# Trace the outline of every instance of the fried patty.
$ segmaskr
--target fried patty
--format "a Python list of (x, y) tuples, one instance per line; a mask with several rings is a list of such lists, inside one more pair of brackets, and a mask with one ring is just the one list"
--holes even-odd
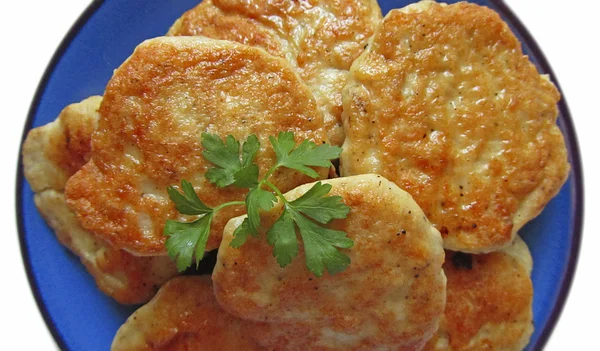
[(344, 139), (344, 134), (341, 121), (342, 103), (341, 93), (351, 64), (359, 55), (382, 17), (380, 8), (375, 0), (345, 0), (339, 1), (325, 0), (303, 1), (286, 0), (275, 2), (268, 0), (206, 0), (179, 18), (169, 31), (169, 35), (199, 35), (217, 39), (229, 40), (262, 48), (274, 55), (287, 59), (311, 89), (323, 116), (331, 144), (341, 145)]
[[(178, 214), (166, 191), (167, 186), (179, 184), (183, 178), (193, 183), (200, 198), (208, 205), (213, 207), (228, 201), (243, 200), (247, 190), (232, 186), (220, 189), (208, 182), (203, 176), (212, 165), (202, 155), (201, 132), (215, 133), (223, 138), (232, 135), (242, 141), (252, 134), (256, 134), (262, 145), (255, 159), (263, 176), (275, 162), (275, 155), (268, 141), (268, 136), (275, 136), (282, 131), (294, 131), (297, 141), (308, 139), (320, 144), (328, 141), (323, 121), (310, 91), (294, 72), (286, 61), (270, 55), (263, 50), (231, 42), (198, 37), (161, 37), (141, 43), (133, 54), (114, 74), (107, 86), (99, 111), (101, 116), (97, 131), (93, 136), (91, 160), (68, 181), (65, 194), (70, 207), (75, 211), (84, 228), (116, 247), (140, 255), (165, 255), (163, 228), (167, 219), (187, 219)], [(226, 220), (243, 213), (243, 206), (227, 207), (215, 215), (206, 250), (218, 248)], [(312, 179), (294, 171), (282, 169), (269, 179), (285, 192)], [(324, 178), (329, 170), (321, 168), (317, 170)]]
[[(282, 268), (276, 262), (262, 232), (260, 238), (251, 238), (239, 250), (229, 246), (234, 230), (244, 220), (243, 216), (232, 219), (226, 226), (213, 275), (216, 297), (225, 310), (241, 318), (270, 324), (262, 328), (256, 328), (257, 340), (264, 347), (277, 349), (312, 348), (355, 350), (369, 348), (386, 348), (400, 350), (412, 350), (423, 346), (435, 331), (444, 308), (446, 280), (442, 270), (444, 256), (441, 235), (429, 222), (412, 198), (393, 183), (378, 175), (363, 175), (323, 181), (333, 187), (330, 194), (340, 196), (351, 209), (347, 219), (332, 221), (327, 228), (346, 231), (355, 244), (351, 249), (342, 251), (350, 257), (352, 263), (345, 271), (333, 276), (327, 274), (317, 279), (305, 267), (305, 256), (301, 242), (299, 253), (289, 266)], [(268, 229), (283, 211), (280, 204), (261, 216), (261, 224)], [(313, 184), (305, 184), (286, 194), (286, 198), (292, 200), (299, 197), (311, 188)]]
[(472, 255), (461, 253), (447, 252), (446, 261), (443, 266), (447, 279), (447, 304), (439, 329), (423, 350), (427, 351), (439, 350), (450, 351), (476, 351), (480, 350), (519, 351), (525, 348), (533, 332), (532, 307), (533, 290), (530, 275), (532, 267), (532, 258), (525, 243), (517, 236), (513, 244), (501, 251), (482, 255)]
[(442, 234), (445, 248), (457, 251), (483, 253), (497, 250), (509, 244), (522, 226), (540, 213), (548, 201), (557, 194), (568, 176), (569, 168), (564, 140), (556, 123), (560, 94), (546, 76), (540, 76), (535, 67), (522, 52), (520, 43), (497, 13), (485, 7), (466, 3), (448, 5), (427, 1), (413, 5), (403, 10), (393, 10), (386, 16), (369, 43), (368, 48), (352, 65), (343, 98), (343, 120), (346, 136), (341, 159), (341, 176), (378, 172), (412, 195), (430, 220)]
[(68, 178), (80, 169), (90, 158), (92, 134), (96, 128), (99, 117), (98, 110), (102, 97), (95, 96), (78, 103), (67, 106), (55, 121), (30, 131), (23, 146), (24, 173), (35, 193), (34, 200), (38, 209), (61, 243), (71, 250), (81, 261), (92, 275), (101, 290), (121, 303), (133, 304), (146, 302), (154, 295), (160, 285), (177, 274), (177, 270), (167, 257), (136, 257), (122, 250), (115, 249), (107, 243), (82, 228), (74, 213), (67, 206), (63, 191)]
[(187, 276), (172, 279), (160, 289), (156, 296), (147, 304), (139, 309), (127, 319), (124, 325), (120, 327), (112, 343), (111, 351), (165, 351), (208, 350), (223, 351), (242, 350), (246, 351), (261, 350), (247, 334), (252, 331), (252, 323), (248, 324), (244, 321), (227, 313), (219, 306), (214, 297), (210, 276)]

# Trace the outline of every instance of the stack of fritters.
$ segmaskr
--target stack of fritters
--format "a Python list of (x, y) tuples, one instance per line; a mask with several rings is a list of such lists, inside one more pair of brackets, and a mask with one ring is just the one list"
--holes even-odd
[(352, 63), (362, 51), (364, 46), (382, 17), (380, 8), (375, 0), (320, 0), (304, 1), (284, 0), (280, 1), (264, 0), (241, 1), (236, 0), (205, 1), (179, 18), (169, 31), (167, 35), (184, 36), (204, 36), (217, 39), (229, 40), (261, 48), (273, 55), (288, 60), (292, 66), (311, 90), (321, 112), (331, 145), (341, 145), (344, 140), (344, 132), (341, 121), (342, 105), (341, 93), (347, 78), (347, 73)]
[[(332, 186), (331, 194), (339, 196), (352, 208), (346, 219), (332, 221), (327, 228), (346, 231), (355, 244), (349, 253), (352, 263), (343, 273), (316, 278), (304, 266), (304, 251), (287, 267), (281, 268), (268, 253), (272, 250), (265, 240), (250, 240), (240, 250), (229, 246), (234, 230), (246, 216), (234, 218), (227, 223), (212, 278), (216, 300), (186, 300), (168, 299), (176, 288), (174, 284), (167, 284), (151, 303), (131, 316), (118, 333), (113, 343), (113, 350), (170, 350), (185, 349), (185, 334), (194, 334), (198, 344), (193, 349), (228, 350), (226, 346), (204, 344), (200, 340), (213, 340), (211, 328), (202, 329), (188, 319), (208, 319), (204, 311), (210, 309), (211, 325), (230, 325), (229, 342), (247, 343), (249, 339), (263, 350), (307, 350), (373, 349), (413, 350), (421, 348), (437, 329), (444, 310), (446, 295), (446, 280), (442, 268), (444, 254), (439, 233), (428, 221), (410, 195), (379, 175), (362, 175), (323, 181)], [(207, 280), (180, 278), (179, 284), (197, 285), (201, 295), (213, 290)], [(276, 221), (283, 209), (281, 203), (261, 216), (261, 222), (269, 225)], [(307, 184), (284, 195), (291, 202), (306, 193), (313, 184)], [(184, 310), (192, 316), (174, 321)], [(186, 292), (180, 299), (188, 299)], [(168, 330), (179, 331), (168, 334)], [(221, 309), (221, 313), (212, 312)]]
[[(136, 312), (117, 333), (112, 350), (323, 350), (344, 349), (437, 350), (524, 349), (532, 332), (531, 256), (516, 232), (539, 213), (565, 182), (569, 171), (564, 141), (556, 123), (559, 91), (523, 54), (518, 40), (493, 10), (469, 3), (448, 5), (426, 0), (389, 13), (383, 20), (377, 3), (369, 0), (270, 1), (206, 0), (183, 15), (170, 29), (167, 36), (144, 41), (113, 75), (104, 94), (67, 107), (54, 123), (31, 130), (23, 147), (24, 172), (36, 194), (35, 203), (62, 243), (79, 256), (102, 290), (122, 303), (148, 302), (159, 287), (178, 273), (166, 253), (162, 231), (166, 219), (181, 219), (165, 189), (189, 179), (200, 198), (210, 206), (244, 198), (246, 190), (230, 187), (221, 190), (203, 178), (210, 163), (203, 158), (199, 134), (206, 132), (243, 139), (255, 133), (263, 145), (255, 160), (264, 173), (276, 158), (266, 139), (282, 131), (293, 131), (297, 139), (341, 145), (340, 178), (328, 181), (351, 209), (348, 219), (332, 221), (329, 227), (346, 231), (355, 244), (346, 252), (353, 262), (345, 272), (316, 279), (304, 268), (303, 249), (289, 267), (279, 268), (266, 241), (253, 239), (238, 249), (229, 246), (234, 228), (243, 220), (243, 211), (231, 207), (216, 215), (206, 250), (220, 248), (213, 277), (182, 277), (171, 280), (150, 303)], [(308, 191), (310, 178), (287, 169), (269, 178), (291, 199)], [(272, 223), (282, 209), (280, 205), (262, 215), (264, 223)], [(331, 170), (316, 169), (323, 179)]]
[(96, 96), (66, 107), (55, 121), (45, 126), (33, 129), (29, 134), (23, 146), (23, 159), (25, 175), (35, 193), (35, 203), (43, 217), (54, 230), (60, 242), (77, 255), (96, 281), (99, 288), (105, 293), (124, 304), (134, 304), (146, 302), (153, 296), (161, 285), (178, 273), (175, 264), (166, 256), (141, 257), (133, 255), (124, 250), (117, 249), (96, 235), (83, 228), (75, 214), (67, 205), (64, 195), (66, 181), (90, 160), (91, 148), (90, 141), (99, 119), (98, 109), (102, 98)]

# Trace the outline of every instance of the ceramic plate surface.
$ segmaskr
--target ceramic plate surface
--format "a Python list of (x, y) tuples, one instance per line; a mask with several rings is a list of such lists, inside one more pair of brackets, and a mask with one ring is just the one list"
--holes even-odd
[[(37, 91), (25, 126), (24, 135), (32, 128), (52, 122), (64, 107), (92, 95), (101, 95), (114, 70), (128, 57), (139, 43), (146, 39), (162, 35), (181, 14), (197, 4), (199, 0), (106, 0), (93, 2), (69, 32), (50, 63)], [(35, 208), (32, 191), (25, 180), (20, 166), (18, 173), (16, 196), (21, 247), (31, 286), (46, 322), (61, 349), (77, 351), (108, 350), (116, 331), (135, 308), (120, 306), (97, 289), (94, 281), (77, 258), (60, 245)], [(559, 124), (565, 137), (572, 169), (571, 175), (559, 194), (548, 205), (542, 214), (523, 229), (520, 233), (528, 244), (534, 259), (532, 278), (535, 292), (533, 309), (535, 329), (528, 350), (541, 349), (547, 340), (562, 309), (572, 278), (579, 249), (583, 211), (583, 188), (580, 158), (572, 122), (565, 101), (560, 101)], [(473, 1), (493, 8), (508, 22), (523, 44), (524, 50), (542, 73), (548, 73), (556, 83), (548, 64), (537, 46), (524, 27), (503, 3), (494, 1)], [(379, 0), (384, 14), (391, 9), (405, 6), (412, 1)]]

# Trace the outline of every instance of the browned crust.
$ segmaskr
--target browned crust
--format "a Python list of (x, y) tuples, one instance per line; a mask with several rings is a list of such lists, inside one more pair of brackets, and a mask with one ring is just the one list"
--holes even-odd
[(169, 30), (167, 35), (178, 36), (202, 36), (216, 39), (232, 41), (251, 46), (262, 48), (271, 54), (285, 59), (287, 52), (292, 50), (286, 46), (288, 43), (283, 41), (278, 35), (276, 31), (264, 25), (255, 19), (239, 13), (233, 12), (226, 12), (214, 5), (213, 0), (203, 1), (197, 6), (183, 14), (173, 25)]
[[(443, 267), (448, 280), (447, 285), (447, 303), (444, 315), (438, 331), (428, 343), (424, 350), (474, 351), (486, 349), (508, 351), (519, 351), (525, 347), (533, 331), (532, 310), (533, 288), (529, 275), (530, 267), (524, 266), (522, 260), (532, 262), (525, 246), (524, 252), (527, 257), (516, 257), (503, 251), (482, 255), (472, 255), (471, 268), (460, 265), (460, 260), (455, 259), (455, 255), (464, 255), (447, 251), (447, 259)], [(516, 245), (526, 245), (521, 242)]]
[(171, 351), (204, 350), (226, 351), (237, 350), (261, 350), (248, 335), (252, 331), (253, 325), (223, 311), (214, 298), (210, 276), (187, 276), (173, 279), (163, 286), (153, 300), (134, 313), (117, 332), (111, 348), (112, 351)]
[(27, 179), (36, 193), (34, 199), (39, 212), (54, 231), (59, 241), (79, 257), (82, 263), (94, 278), (99, 288), (105, 293), (121, 303), (128, 304), (136, 304), (148, 301), (165, 281), (177, 274), (177, 270), (168, 257), (136, 257), (124, 251), (115, 249), (105, 242), (83, 229), (73, 212), (68, 208), (63, 192), (67, 179), (82, 167), (91, 158), (91, 143), (92, 135), (96, 128), (99, 117), (98, 110), (103, 97), (95, 96), (65, 107), (56, 120), (44, 126), (32, 129), (26, 138), (23, 149), (24, 171)]
[(229, 40), (262, 48), (274, 55), (288, 60), (307, 84), (311, 87), (324, 118), (330, 141), (333, 145), (341, 145), (344, 139), (344, 133), (341, 122), (342, 103), (341, 92), (345, 82), (347, 73), (352, 63), (360, 54), (368, 39), (381, 19), (381, 10), (375, 0), (357, 0), (325, 1), (321, 0), (301, 1), (285, 0), (281, 1), (263, 0), (242, 1), (238, 0), (207, 0), (184, 14), (170, 29), (168, 35), (201, 35), (216, 39)]
[(35, 128), (28, 133), (23, 146), (23, 155), (24, 173), (35, 193), (48, 189), (63, 190), (67, 180), (89, 160), (91, 151), (91, 137), (96, 128), (99, 117), (98, 110), (102, 97), (98, 96), (93, 96), (79, 103), (72, 104), (64, 108), (55, 121), (46, 126)]
[[(198, 37), (162, 37), (142, 43), (130, 58), (117, 70), (107, 86), (100, 110), (101, 117), (98, 132), (94, 135), (92, 160), (70, 179), (66, 188), (66, 198), (85, 228), (114, 246), (139, 255), (165, 254), (163, 227), (167, 218), (177, 218), (177, 213), (166, 192), (166, 187), (187, 179), (193, 183), (200, 198), (211, 207), (231, 200), (243, 200), (246, 191), (233, 186), (221, 189), (209, 184), (203, 176), (211, 164), (203, 158), (200, 137), (202, 132), (218, 133), (222, 138), (230, 134), (243, 141), (252, 133), (258, 136), (262, 146), (255, 160), (263, 175), (276, 160), (267, 138), (283, 131), (293, 131), (297, 140), (308, 139), (320, 144), (328, 141), (323, 121), (310, 92), (285, 61), (271, 56), (262, 50), (234, 43)], [(243, 214), (243, 207), (228, 207), (215, 216), (206, 250), (218, 247), (226, 221), (231, 217)], [(285, 192), (311, 179), (290, 170), (283, 170), (271, 176), (271, 180)], [(322, 177), (326, 176), (328, 169), (318, 169)]]
[(444, 237), (444, 245), (448, 249), (478, 253), (496, 250), (509, 244), (518, 230), (529, 220), (539, 214), (548, 201), (557, 194), (569, 173), (565, 144), (560, 131), (556, 125), (558, 92), (552, 83), (538, 73), (535, 67), (522, 52), (520, 44), (508, 27), (495, 12), (485, 7), (464, 3), (445, 6), (431, 2), (419, 3), (423, 11), (391, 11), (378, 29), (367, 51), (354, 63), (344, 94), (344, 120), (347, 136), (341, 160), (342, 175), (376, 172), (392, 180), (412, 195)]

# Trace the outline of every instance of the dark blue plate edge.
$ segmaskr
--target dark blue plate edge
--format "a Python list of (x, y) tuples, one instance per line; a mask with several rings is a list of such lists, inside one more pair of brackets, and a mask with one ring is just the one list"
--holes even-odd
[[(559, 83), (548, 61), (531, 34), (522, 22), (502, 0), (490, 0), (503, 15), (511, 22), (527, 43), (532, 53), (538, 60), (539, 65), (543, 72), (550, 75), (552, 81), (557, 87), (562, 97), (558, 105), (571, 154), (571, 162), (575, 202), (572, 245), (566, 270), (561, 280), (561, 286), (556, 303), (552, 309), (549, 320), (536, 343), (528, 346), (535, 350), (542, 350), (546, 344), (562, 312), (572, 285), (580, 250), (584, 212), (584, 194), (582, 165), (577, 136), (576, 136), (570, 112)], [(27, 134), (32, 127), (34, 117), (47, 84), (56, 66), (72, 41), (86, 23), (101, 6), (105, 0), (94, 0), (88, 6), (69, 30), (52, 57), (41, 79), (29, 109), (21, 139), (17, 168), (16, 189), (16, 215), (21, 254), (31, 290), (39, 310), (55, 341), (61, 350), (69, 350), (63, 336), (56, 326), (44, 303), (30, 263), (29, 252), (24, 237), (25, 233), (22, 212), (22, 185), (24, 178), (22, 163), (22, 146)]]
[(44, 320), (59, 349), (65, 351), (69, 350), (63, 336), (58, 329), (42, 298), (37, 281), (34, 277), (29, 255), (29, 251), (25, 240), (24, 219), (22, 213), (22, 198), (24, 175), (22, 163), (22, 146), (28, 133), (30, 130), (39, 105), (49, 80), (58, 63), (80, 30), (101, 6), (104, 0), (94, 0), (88, 6), (71, 27), (53, 55), (40, 81), (29, 109), (23, 132), (21, 137), (17, 169), (16, 186), (16, 216), (21, 255), (30, 287), (35, 299), (38, 308), (41, 313)]
[(548, 321), (536, 343), (530, 346), (534, 350), (543, 350), (562, 312), (571, 288), (576, 269), (580, 251), (584, 213), (584, 188), (583, 171), (578, 141), (569, 108), (557, 78), (552, 69), (546, 57), (527, 28), (503, 0), (490, 0), (514, 26), (529, 46), (530, 51), (538, 60), (539, 65), (543, 72), (549, 75), (551, 79), (561, 94), (561, 99), (558, 104), (559, 110), (563, 118), (564, 131), (567, 135), (566, 141), (571, 152), (571, 176), (575, 178), (573, 183), (575, 202), (572, 245), (566, 271), (561, 278), (559, 294), (556, 303), (553, 307)]

